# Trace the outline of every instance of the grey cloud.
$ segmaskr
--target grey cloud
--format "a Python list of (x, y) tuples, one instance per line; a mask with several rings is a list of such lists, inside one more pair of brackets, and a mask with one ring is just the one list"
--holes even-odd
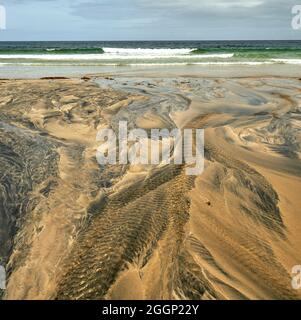
[[(8, 0), (16, 5), (29, 3), (33, 6), (38, 3), (47, 9), (53, 2), (59, 9), (61, 5), (65, 13), (74, 26), (78, 25), (81, 28), (89, 28), (93, 30), (106, 30), (107, 34), (115, 38), (121, 36), (127, 38), (142, 38), (146, 37), (154, 39), (168, 38), (173, 39), (234, 38), (272, 38), (279, 37), (284, 38), (292, 36), (292, 31), (290, 27), (291, 16), (291, 9), (297, 0), (169, 0)], [(296, 33), (292, 37), (297, 37)]]
[(72, 5), (72, 14), (80, 16), (89, 19), (95, 19), (114, 20), (121, 19), (130, 21), (139, 18), (145, 18), (145, 22), (150, 21), (159, 21), (164, 24), (187, 24), (188, 26), (197, 22), (201, 25), (219, 25), (230, 22), (233, 24), (240, 22), (244, 24), (255, 25), (264, 25), (268, 27), (277, 23), (285, 22), (290, 19), (290, 12), (291, 8), (294, 4), (295, 0), (247, 0), (243, 1), (235, 0), (213, 0), (209, 1), (199, 0), (121, 0), (91, 0)]

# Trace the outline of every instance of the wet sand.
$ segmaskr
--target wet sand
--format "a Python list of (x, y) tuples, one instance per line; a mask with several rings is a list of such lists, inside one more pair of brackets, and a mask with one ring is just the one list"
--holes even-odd
[(11, 79), (37, 79), (45, 77), (72, 77), (79, 78), (86, 75), (101, 75), (135, 77), (163, 78), (166, 77), (195, 77), (212, 78), (222, 77), (226, 78), (257, 77), (273, 77), (288, 78), (293, 77), (300, 78), (300, 65), (279, 63), (277, 64), (252, 64), (252, 61), (249, 65), (245, 64), (236, 64), (180, 65), (136, 65), (113, 66), (105, 65), (101, 66), (75, 65), (70, 66), (64, 65), (50, 66), (52, 65), (4, 65), (0, 66), (0, 78)]
[[(10, 273), (4, 299), (300, 299), (300, 292), (293, 290), (291, 284), (291, 271), (293, 266), (301, 263), (301, 223), (300, 216), (301, 164), (300, 159), (301, 81), (297, 78), (263, 76), (238, 78), (204, 77), (193, 75), (117, 75), (106, 77), (96, 75), (84, 79), (4, 80), (0, 82), (0, 174), (1, 178), (0, 191), (0, 264), (5, 264)], [(126, 165), (98, 166), (95, 155), (97, 147), (96, 134), (100, 128), (116, 128), (120, 120), (127, 120), (131, 127), (145, 128), (205, 128), (205, 172), (200, 176), (192, 177), (185, 175), (185, 165)]]

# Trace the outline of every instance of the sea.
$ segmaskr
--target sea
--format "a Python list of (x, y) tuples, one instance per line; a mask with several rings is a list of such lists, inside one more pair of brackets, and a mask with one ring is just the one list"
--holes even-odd
[(301, 65), (301, 41), (71, 41), (64, 42), (45, 41), (41, 42), (0, 42), (0, 73), (3, 66), (134, 66), (157, 65), (246, 65), (279, 64)]

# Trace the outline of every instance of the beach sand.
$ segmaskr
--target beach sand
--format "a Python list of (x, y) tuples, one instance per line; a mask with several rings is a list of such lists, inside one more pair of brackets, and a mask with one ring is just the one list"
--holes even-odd
[[(301, 166), (300, 158), (301, 118), (301, 81), (297, 78), (264, 76), (242, 77), (203, 77), (195, 75), (115, 75), (107, 77), (94, 74), (84, 79), (0, 80), (0, 200), (1, 205), (0, 218), (0, 264), (6, 265), (9, 275), (4, 299), (300, 299), (301, 293), (292, 288), (292, 267), (301, 264), (301, 218), (300, 214)], [(126, 120), (133, 127), (148, 129), (157, 128), (183, 128), (205, 129), (205, 170), (201, 176), (186, 176), (185, 165), (115, 165), (99, 166), (95, 156), (97, 147), (96, 134), (100, 128), (117, 128), (119, 120)]]

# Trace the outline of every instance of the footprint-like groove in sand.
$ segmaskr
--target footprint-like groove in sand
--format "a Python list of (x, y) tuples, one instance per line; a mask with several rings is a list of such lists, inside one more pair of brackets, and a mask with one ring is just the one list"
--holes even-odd
[[(120, 77), (115, 79), (96, 79), (96, 83), (71, 80), (1, 81), (0, 117), (1, 179), (0, 189), (1, 207), (0, 241), (5, 245), (0, 248), (0, 263), (5, 264), (9, 272), (7, 290), (3, 298), (95, 299), (299, 299), (298, 293), (291, 289), (290, 269), (301, 257), (298, 247), (301, 227), (297, 218), (300, 201), (294, 190), (301, 187), (300, 144), (300, 113), (299, 101), (301, 85), (297, 80), (253, 79), (137, 79)], [(130, 128), (205, 128), (205, 171), (201, 176), (190, 177), (185, 174), (185, 166), (98, 166), (95, 157), (97, 129), (109, 126), (116, 129), (120, 120), (127, 120)], [(290, 193), (282, 186), (286, 183), (291, 187)]]

